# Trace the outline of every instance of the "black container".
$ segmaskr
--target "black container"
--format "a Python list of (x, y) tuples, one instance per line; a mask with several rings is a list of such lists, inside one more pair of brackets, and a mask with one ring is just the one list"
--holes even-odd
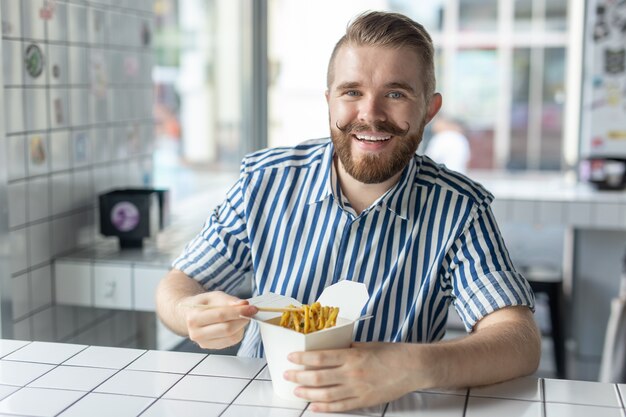
[(169, 195), (168, 190), (147, 188), (129, 188), (112, 190), (99, 196), (100, 216), (100, 233), (105, 236), (118, 236), (121, 248), (139, 248), (143, 246), (143, 239), (153, 237), (169, 223)]
[(580, 170), (580, 174), (581, 180), (591, 182), (598, 190), (624, 190), (626, 187), (626, 158), (612, 157), (605, 157), (597, 156), (581, 161)]

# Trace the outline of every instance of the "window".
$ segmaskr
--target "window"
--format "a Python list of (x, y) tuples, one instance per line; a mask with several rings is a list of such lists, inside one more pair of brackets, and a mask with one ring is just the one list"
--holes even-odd
[(472, 154), (470, 169), (526, 169), (559, 170), (567, 168), (564, 161), (567, 94), (565, 81), (570, 70), (567, 64), (568, 49), (580, 45), (571, 45), (568, 30), (569, 3), (565, 0), (441, 0), (426, 2), (407, 0), (370, 1), (344, 0), (340, 2), (325, 0), (304, 3), (285, 0), (269, 0), (269, 58), (270, 62), (269, 115), (269, 146), (290, 145), (312, 137), (328, 136), (327, 108), (324, 98), (326, 68), (333, 45), (344, 32), (347, 22), (360, 12), (371, 9), (397, 11), (406, 14), (422, 24), (431, 32), (436, 48), (436, 69), (438, 89), (444, 96), (444, 111), (463, 121), (466, 127)]

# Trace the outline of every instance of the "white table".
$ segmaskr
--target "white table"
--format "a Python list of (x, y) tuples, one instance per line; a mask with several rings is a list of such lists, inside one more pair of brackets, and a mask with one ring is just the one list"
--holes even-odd
[[(130, 349), (41, 342), (31, 342), (0, 339), (0, 416), (30, 416), (97, 417), (214, 416), (277, 417), (322, 416), (307, 410), (307, 404), (290, 402), (274, 396), (265, 360), (206, 354)], [(591, 382), (544, 379), (527, 377), (488, 387), (456, 390), (435, 390), (411, 393), (391, 403), (338, 415), (366, 416), (511, 417), (625, 417), (626, 385), (603, 384)]]

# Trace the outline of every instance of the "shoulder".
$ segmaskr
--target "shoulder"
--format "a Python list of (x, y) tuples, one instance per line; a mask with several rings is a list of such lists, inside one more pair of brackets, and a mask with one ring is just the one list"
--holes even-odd
[(241, 167), (241, 174), (244, 175), (266, 170), (271, 169), (306, 168), (317, 165), (321, 162), (327, 149), (331, 146), (331, 142), (329, 138), (308, 140), (292, 147), (282, 147), (270, 148), (257, 151), (248, 155), (243, 159)]
[(486, 207), (493, 201), (493, 195), (483, 186), (479, 183), (458, 172), (449, 169), (442, 165), (435, 162), (426, 155), (416, 155), (419, 168), (418, 173), (415, 178), (415, 185), (418, 186), (449, 191), (472, 201), (475, 205)]

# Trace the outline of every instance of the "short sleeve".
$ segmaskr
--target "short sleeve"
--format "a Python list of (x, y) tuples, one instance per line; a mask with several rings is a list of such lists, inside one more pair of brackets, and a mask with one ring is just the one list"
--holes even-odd
[(510, 258), (490, 207), (486, 205), (480, 208), (475, 216), (471, 217), (465, 230), (455, 242), (446, 256), (448, 267), (447, 273), (451, 279), (453, 303), (462, 320), (467, 331), (471, 332), (475, 324), (481, 319), (492, 312), (505, 307), (523, 305), (534, 310), (534, 295), (526, 279), (516, 271)]
[(207, 290), (219, 290), (227, 292), (236, 288), (244, 281), (246, 275), (251, 269), (251, 264), (250, 248), (246, 224), (242, 185), (244, 181), (241, 177), (238, 182), (230, 189), (223, 203), (218, 206), (209, 217), (200, 233), (186, 246), (182, 254), (171, 265), (196, 280)]

